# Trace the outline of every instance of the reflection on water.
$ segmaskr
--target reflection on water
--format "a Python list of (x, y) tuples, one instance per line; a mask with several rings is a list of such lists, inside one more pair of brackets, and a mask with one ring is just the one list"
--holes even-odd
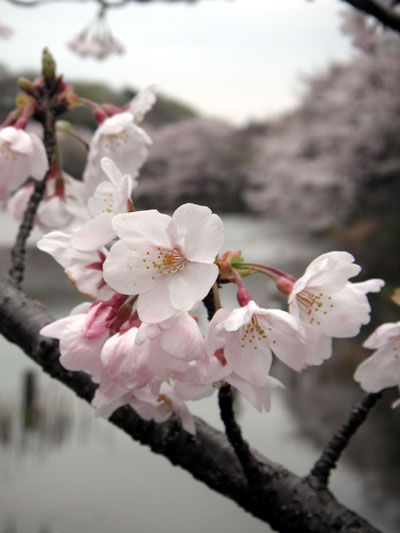
[[(22, 532), (59, 533), (82, 531), (90, 533), (129, 532), (198, 533), (204, 530), (234, 533), (256, 533), (269, 531), (266, 525), (246, 514), (231, 502), (212, 492), (186, 474), (132, 441), (103, 420), (95, 418), (91, 409), (61, 385), (46, 377), (16, 348), (0, 340), (0, 533)], [(306, 474), (331, 435), (344, 421), (352, 405), (363, 395), (351, 378), (355, 366), (367, 353), (359, 347), (361, 342), (335, 341), (335, 356), (321, 367), (313, 367), (299, 377), (276, 366), (274, 373), (286, 383), (287, 389), (274, 394), (271, 413), (261, 415), (244, 403), (240, 403), (240, 419), (245, 435), (253, 445), (272, 459), (282, 463), (300, 475)], [(388, 406), (392, 398), (390, 391), (364, 424), (332, 477), (332, 487), (339, 500), (368, 518), (376, 526), (388, 533), (400, 531), (399, 490), (398, 475), (399, 455), (400, 409), (395, 413)], [(225, 249), (236, 249), (245, 243), (248, 260), (268, 263), (299, 276), (310, 260), (327, 248), (326, 244), (289, 235), (276, 225), (264, 225), (250, 217), (225, 217), (227, 233)], [(41, 298), (55, 317), (63, 316), (79, 300), (55, 265), (43, 275), (48, 260), (44, 253), (32, 252), (27, 291), (33, 298)], [(284, 300), (264, 277), (256, 276), (245, 282), (264, 307), (284, 306)], [(215, 397), (193, 404), (193, 411), (221, 429)], [(234, 292), (228, 289), (223, 297), (224, 305), (234, 305)], [(387, 316), (396, 311), (383, 309), (384, 320), (397, 320)], [(374, 321), (377, 325), (381, 320), (375, 312)]]

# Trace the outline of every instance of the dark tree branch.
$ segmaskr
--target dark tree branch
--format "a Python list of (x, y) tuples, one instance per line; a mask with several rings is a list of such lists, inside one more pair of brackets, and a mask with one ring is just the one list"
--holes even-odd
[(336, 466), (344, 449), (348, 446), (350, 440), (364, 421), (372, 408), (382, 396), (382, 393), (369, 393), (354, 408), (351, 413), (349, 419), (343, 426), (340, 431), (333, 436), (320, 457), (312, 468), (309, 478), (312, 482), (322, 487), (327, 487), (332, 469), (336, 468)]
[[(243, 439), (240, 426), (237, 424), (234, 413), (232, 388), (228, 383), (219, 389), (219, 399), (220, 415), (225, 427), (226, 434), (239, 460), (248, 481), (250, 492), (260, 491), (261, 475), (260, 465), (250, 449), (248, 443)], [(265, 475), (263, 481), (265, 484)]]
[(43, 124), (43, 141), (45, 146), (47, 158), (49, 166), (49, 170), (40, 181), (34, 180), (34, 190), (29, 200), (28, 205), (24, 213), (23, 220), (19, 228), (16, 240), (11, 252), (11, 267), (9, 273), (10, 282), (20, 289), (24, 277), (25, 263), (26, 243), (33, 228), (36, 212), (45, 192), (47, 179), (50, 174), (51, 165), (55, 152), (55, 126), (56, 116), (62, 113), (65, 109), (55, 104), (54, 99), (59, 83), (59, 79), (43, 79), (44, 83), (35, 90), (32, 95), (36, 102), (35, 118)]
[(368, 15), (372, 16), (379, 21), (384, 25), (389, 28), (398, 32), (400, 32), (400, 16), (399, 12), (395, 10), (395, 8), (386, 7), (385, 5), (381, 3), (376, 0), (342, 0), (358, 10)]
[[(254, 452), (258, 464), (260, 480), (258, 491), (248, 491), (248, 482), (240, 464), (226, 436), (201, 420), (196, 418), (196, 439), (183, 430), (176, 419), (172, 418), (162, 425), (142, 420), (131, 408), (126, 406), (117, 410), (109, 420), (137, 441), (148, 446), (156, 453), (162, 454), (175, 465), (179, 465), (209, 487), (231, 499), (254, 516), (270, 524), (275, 530), (287, 533), (298, 533), (302, 531), (317, 533), (334, 531), (338, 533), (378, 533), (376, 529), (365, 520), (336, 501), (333, 495), (326, 488), (315, 488), (309, 479), (301, 479), (283, 467)], [(28, 298), (19, 290), (3, 280), (0, 284), (0, 331), (9, 341), (18, 345), (51, 376), (65, 384), (83, 399), (90, 402), (96, 387), (84, 373), (67, 371), (59, 363), (58, 342), (39, 336), (40, 329), (52, 320), (37, 304)]]

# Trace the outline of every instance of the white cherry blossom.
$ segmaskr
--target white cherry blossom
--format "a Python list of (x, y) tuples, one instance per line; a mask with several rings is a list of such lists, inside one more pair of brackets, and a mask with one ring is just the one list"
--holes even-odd
[(120, 240), (112, 246), (108, 257), (104, 264), (104, 276), (107, 283), (117, 291), (123, 294), (139, 294), (137, 308), (141, 321), (153, 323), (165, 320), (179, 311), (188, 311), (199, 301), (205, 297), (218, 276), (218, 268), (213, 262), (223, 243), (223, 222), (209, 208), (192, 204), (184, 204), (175, 211), (172, 217), (162, 214), (155, 210), (143, 211), (113, 216), (112, 222), (113, 227)]
[[(35, 218), (35, 224), (39, 226), (43, 231), (64, 230), (79, 226), (88, 218), (87, 210), (83, 200), (85, 196), (83, 183), (73, 178), (63, 171), (60, 176), (55, 177), (51, 177), (47, 180), (45, 193), (43, 198), (39, 205)], [(29, 183), (13, 194), (7, 204), (7, 210), (17, 221), (22, 221), (23, 216), (34, 188), (33, 183)]]
[(294, 317), (283, 311), (273, 309), (269, 310), (260, 308), (252, 299), (246, 306), (230, 311), (226, 309), (219, 309), (213, 318), (206, 335), (206, 344), (210, 353), (223, 349), (225, 359), (233, 371), (251, 384), (259, 387), (265, 385), (272, 361), (272, 352), (287, 365), (298, 371), (304, 368), (308, 346), (303, 338), (300, 324)]
[(147, 158), (148, 152), (147, 148), (152, 142), (146, 132), (140, 127), (135, 124), (131, 112), (121, 112), (107, 118), (100, 124), (91, 141), (87, 164), (84, 171), (84, 182), (87, 188), (88, 197), (93, 195), (100, 182), (103, 181), (103, 174), (101, 168), (101, 161), (102, 157), (108, 157), (118, 162), (118, 167), (122, 174), (128, 174), (135, 178), (138, 174), (139, 170)]
[(48, 169), (48, 163), (44, 145), (37, 135), (11, 126), (0, 128), (0, 205), (8, 200), (11, 193), (23, 184), (28, 177), (32, 177), (41, 180)]
[(107, 157), (103, 157), (100, 163), (102, 168), (108, 179), (101, 182), (97, 187), (93, 196), (88, 199), (87, 206), (88, 212), (91, 219), (72, 235), (71, 240), (71, 244), (76, 248), (82, 250), (95, 250), (105, 245), (114, 239), (116, 236), (111, 223), (113, 216), (120, 213), (125, 213), (133, 209), (131, 198), (132, 190), (136, 186), (136, 182), (129, 174), (123, 175), (115, 163)]
[(378, 392), (385, 388), (395, 386), (400, 386), (400, 322), (396, 323), (387, 323), (380, 326), (374, 332), (365, 342), (363, 346), (367, 348), (376, 350), (373, 355), (360, 364), (355, 373), (354, 378), (366, 392)]
[(93, 381), (100, 382), (104, 377), (104, 371), (100, 356), (101, 350), (109, 336), (109, 332), (105, 330), (95, 337), (87, 335), (87, 325), (88, 313), (78, 313), (58, 320), (42, 328), (40, 334), (47, 337), (60, 339), (60, 362), (65, 369), (76, 371), (83, 371), (91, 375)]
[(106, 300), (113, 296), (114, 292), (105, 282), (103, 278), (103, 264), (108, 252), (106, 248), (101, 248), (97, 250), (85, 251), (78, 250), (71, 245), (71, 235), (58, 231), (54, 231), (44, 236), (38, 241), (37, 246), (40, 250), (50, 254), (65, 270), (64, 271), (67, 276), (79, 292), (93, 299)]
[(370, 292), (379, 292), (385, 282), (379, 279), (373, 279), (358, 283), (352, 283), (347, 280), (358, 274), (362, 268), (353, 263), (354, 258), (350, 253), (333, 251), (322, 255), (315, 259), (307, 268), (303, 276), (295, 282), (288, 298), (290, 313), (302, 321), (308, 338), (313, 350), (307, 358), (306, 363), (312, 365), (321, 364), (324, 359), (330, 357), (332, 349), (331, 342), (331, 337), (352, 337), (358, 334), (361, 327), (369, 322), (371, 309), (366, 294)]

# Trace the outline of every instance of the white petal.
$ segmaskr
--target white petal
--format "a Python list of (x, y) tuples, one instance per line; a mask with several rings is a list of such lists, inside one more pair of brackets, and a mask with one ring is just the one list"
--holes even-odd
[(169, 281), (166, 276), (161, 278), (160, 283), (154, 288), (139, 295), (137, 303), (137, 310), (141, 321), (150, 323), (161, 322), (169, 318), (179, 311), (173, 307), (170, 302), (168, 285)]
[(180, 310), (187, 311), (191, 310), (196, 303), (205, 297), (216, 280), (218, 275), (218, 268), (215, 264), (193, 263), (188, 263), (182, 270), (172, 275), (169, 285), (170, 300), (173, 307)]
[(115, 233), (112, 227), (112, 223), (113, 213), (102, 213), (89, 221), (71, 236), (71, 245), (79, 250), (86, 251), (91, 251), (96, 250), (106, 245), (116, 237)]
[(222, 220), (207, 207), (188, 203), (181, 206), (174, 212), (172, 219), (178, 234), (183, 251), (186, 258), (191, 261), (206, 262), (214, 262), (216, 256), (219, 252), (223, 244), (224, 238), (224, 228)]
[(171, 217), (160, 213), (156, 210), (148, 210), (116, 215), (112, 222), (114, 230), (119, 237), (132, 243), (145, 240), (162, 247), (170, 248), (171, 244), (170, 240), (166, 232), (166, 230), (171, 221)]
[[(115, 290), (123, 294), (140, 294), (156, 287), (161, 283), (163, 276), (157, 274), (151, 266), (147, 270), (146, 266), (151, 265), (151, 255), (147, 256), (146, 248), (143, 250), (134, 250), (128, 247), (124, 241), (117, 241), (111, 248), (108, 256), (103, 265), (103, 273), (105, 281)], [(153, 251), (149, 248), (149, 254)]]

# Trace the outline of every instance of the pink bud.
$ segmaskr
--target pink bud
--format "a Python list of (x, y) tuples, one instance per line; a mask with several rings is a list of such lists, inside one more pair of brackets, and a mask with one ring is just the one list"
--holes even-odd
[(281, 276), (277, 278), (276, 279), (276, 283), (278, 290), (287, 295), (288, 295), (292, 292), (294, 284), (295, 281), (285, 276)]

